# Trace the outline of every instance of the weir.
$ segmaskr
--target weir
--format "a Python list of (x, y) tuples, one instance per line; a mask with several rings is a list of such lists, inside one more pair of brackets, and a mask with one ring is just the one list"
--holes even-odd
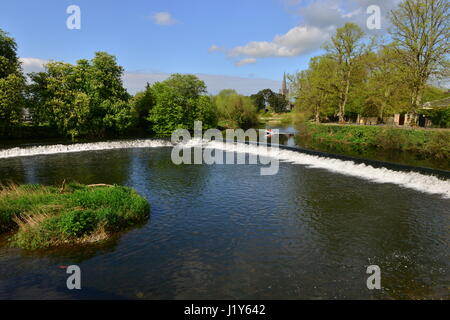
[[(336, 173), (361, 178), (376, 183), (390, 183), (425, 193), (439, 195), (450, 200), (450, 180), (442, 176), (446, 173), (441, 171), (441, 178), (434, 175), (432, 169), (421, 169), (425, 172), (409, 171), (410, 167), (388, 164), (384, 166), (382, 162), (372, 161), (364, 161), (360, 159), (349, 159), (344, 156), (328, 156), (323, 153), (286, 147), (268, 149), (257, 145), (240, 143), (226, 143), (211, 141), (192, 140), (190, 144), (191, 148), (200, 143), (205, 148), (211, 148), (231, 152), (246, 153), (274, 158), (284, 162), (288, 162), (312, 168), (324, 169)], [(15, 148), (0, 150), (0, 159), (69, 153), (121, 149), (144, 148), (174, 147), (172, 143), (166, 140), (141, 139), (143, 140), (136, 140), (86, 143), (62, 145), (64, 144), (36, 146), (25, 148)], [(408, 171), (402, 170), (403, 167)]]

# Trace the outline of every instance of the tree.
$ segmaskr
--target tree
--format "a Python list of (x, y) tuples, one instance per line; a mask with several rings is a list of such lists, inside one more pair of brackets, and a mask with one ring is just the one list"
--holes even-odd
[(205, 95), (206, 91), (206, 84), (193, 75), (186, 75), (174, 74), (166, 80), (160, 83), (155, 83), (151, 88), (155, 103), (151, 109), (148, 118), (147, 118), (154, 132), (165, 135), (170, 134), (177, 129), (184, 129), (193, 130), (194, 126), (194, 121), (203, 121), (203, 128), (211, 128), (217, 126), (217, 120), (215, 107), (211, 98)]
[(378, 118), (382, 120), (385, 115), (403, 111), (409, 92), (409, 90), (406, 84), (408, 76), (404, 71), (401, 65), (402, 62), (397, 52), (391, 45), (381, 47), (378, 52), (371, 55), (371, 59), (368, 64), (369, 72), (369, 79), (367, 89), (368, 97), (366, 102), (375, 106)]
[(155, 99), (150, 85), (147, 83), (145, 90), (141, 92), (136, 93), (134, 97), (132, 98), (131, 103), (137, 116), (138, 120), (138, 125), (142, 128), (148, 127), (148, 121), (147, 119), (149, 115), (150, 110), (151, 110), (155, 103)]
[(334, 84), (336, 80), (336, 76), (337, 64), (329, 55), (311, 58), (308, 70), (302, 73), (299, 84), (300, 86), (300, 91), (298, 95), (299, 106), (313, 112), (315, 121), (320, 122), (321, 115), (324, 113), (329, 113), (330, 107), (333, 111), (335, 89), (334, 91)]
[(297, 100), (296, 101), (297, 106), (300, 110), (310, 112), (314, 115), (314, 119), (317, 123), (320, 122), (322, 114), (329, 112), (334, 109), (333, 105), (335, 104), (333, 100), (335, 92), (333, 85), (335, 78), (337, 66), (336, 62), (328, 55), (316, 57), (311, 59), (308, 70), (300, 72), (295, 82), (297, 86), (296, 91)]
[(6, 32), (0, 29), (0, 79), (4, 79), (11, 74), (17, 74), (17, 75), (21, 74), (21, 64), (17, 56), (17, 45), (14, 38), (10, 37)]
[(192, 98), (196, 99), (201, 95), (207, 94), (207, 88), (205, 83), (196, 76), (191, 74), (172, 74), (168, 79), (164, 81), (166, 85), (174, 89), (177, 93), (186, 98)]
[(430, 77), (434, 76), (438, 76), (444, 72), (448, 72), (449, 63), (447, 58), (450, 51), (450, 43), (448, 40), (450, 37), (450, 2), (447, 0), (406, 0), (401, 3), (397, 9), (391, 12), (391, 20), (393, 27), (390, 32), (396, 48), (408, 75), (408, 81), (411, 91), (411, 110), (416, 113), (422, 102), (423, 92)]
[(361, 61), (361, 57), (369, 52), (372, 44), (368, 45), (364, 43), (364, 33), (360, 27), (352, 23), (346, 23), (343, 27), (338, 28), (330, 43), (326, 44), (325, 48), (329, 54), (338, 64), (336, 90), (339, 97), (339, 109), (337, 114), (341, 123), (345, 121), (344, 118), (350, 90), (352, 83), (352, 76), (355, 71), (357, 64)]
[(288, 104), (288, 101), (287, 101), (285, 96), (281, 94), (275, 93), (274, 93), (269, 97), (269, 101), (268, 101), (270, 106), (274, 111), (275, 113), (279, 113), (286, 112), (286, 108)]
[(105, 136), (112, 133), (122, 133), (134, 124), (135, 116), (129, 102), (129, 96), (122, 83), (123, 68), (117, 65), (115, 57), (103, 52), (97, 52), (91, 61), (83, 59), (78, 61), (76, 65), (59, 62), (51, 62), (47, 64), (45, 72), (29, 74), (32, 81), (30, 89), (32, 113), (36, 120), (54, 127), (62, 134), (71, 136), (73, 140), (78, 135)]
[(6, 130), (10, 127), (21, 122), (24, 105), (24, 101), (25, 80), (22, 73), (21, 64), (16, 54), (17, 44), (13, 38), (9, 37), (7, 33), (0, 29), (0, 127), (2, 127)]
[(258, 112), (265, 109), (270, 108), (277, 113), (285, 112), (288, 102), (285, 97), (281, 94), (274, 93), (271, 89), (265, 89), (260, 91), (256, 94), (252, 95), (251, 98), (256, 107)]
[(217, 107), (219, 118), (224, 121), (230, 123), (230, 125), (244, 129), (248, 129), (254, 126), (258, 123), (256, 108), (254, 104), (254, 100), (248, 97), (238, 94), (235, 90), (227, 89), (221, 91), (215, 98), (215, 103)]

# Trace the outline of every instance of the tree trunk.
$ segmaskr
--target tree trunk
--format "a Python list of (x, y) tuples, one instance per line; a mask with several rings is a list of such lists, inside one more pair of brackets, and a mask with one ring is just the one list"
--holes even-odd
[(316, 106), (315, 111), (315, 121), (316, 123), (320, 123), (320, 107), (318, 106)]
[(346, 85), (345, 90), (343, 94), (343, 100), (341, 105), (340, 108), (338, 116), (339, 116), (339, 123), (345, 123), (344, 114), (345, 116), (345, 109), (348, 99), (349, 90), (350, 84), (350, 71), (348, 71), (346, 81)]

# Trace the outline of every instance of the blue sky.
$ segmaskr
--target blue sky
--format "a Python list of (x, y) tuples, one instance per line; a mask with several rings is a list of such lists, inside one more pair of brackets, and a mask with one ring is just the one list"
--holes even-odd
[[(106, 51), (115, 55), (126, 71), (124, 82), (131, 93), (141, 89), (147, 81), (152, 82), (164, 79), (170, 73), (195, 73), (206, 81), (211, 94), (221, 89), (232, 87), (245, 94), (250, 94), (266, 87), (278, 90), (284, 72), (290, 73), (306, 68), (310, 57), (319, 54), (321, 45), (335, 29), (348, 21), (356, 22), (364, 27), (367, 17), (366, 8), (371, 4), (379, 4), (384, 14), (393, 7), (393, 1), (383, 0), (226, 0), (154, 0), (150, 1), (136, 0), (122, 1), (94, 0), (34, 0), (3, 1), (0, 13), (0, 27), (10, 33), (17, 40), (19, 57), (23, 58), (25, 71), (35, 71), (42, 68), (42, 64), (49, 60), (65, 61), (72, 63), (81, 58), (91, 58), (95, 51)], [(69, 5), (78, 5), (81, 10), (81, 30), (69, 30), (66, 26), (67, 15), (66, 10)], [(383, 27), (381, 33), (386, 32), (387, 22), (383, 21)]]

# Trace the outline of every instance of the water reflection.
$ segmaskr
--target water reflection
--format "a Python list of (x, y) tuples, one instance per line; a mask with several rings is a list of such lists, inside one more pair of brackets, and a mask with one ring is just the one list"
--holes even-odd
[[(274, 176), (260, 176), (259, 165), (174, 165), (170, 160), (170, 148), (151, 148), (102, 151), (22, 158), (1, 159), (0, 164), (0, 182), (11, 180), (18, 182), (54, 184), (74, 180), (84, 183), (118, 183), (133, 187), (151, 202), (151, 221), (101, 246), (75, 248), (30, 254), (6, 247), (0, 247), (0, 298), (62, 298), (225, 299), (247, 299), (446, 298), (449, 280), (448, 215), (450, 200), (389, 184), (382, 184), (289, 163), (281, 163), (279, 173)], [(77, 263), (82, 268), (84, 289), (80, 296), (65, 292), (66, 273), (58, 267)], [(369, 291), (366, 287), (366, 266), (377, 263), (382, 269), (382, 292)]]

